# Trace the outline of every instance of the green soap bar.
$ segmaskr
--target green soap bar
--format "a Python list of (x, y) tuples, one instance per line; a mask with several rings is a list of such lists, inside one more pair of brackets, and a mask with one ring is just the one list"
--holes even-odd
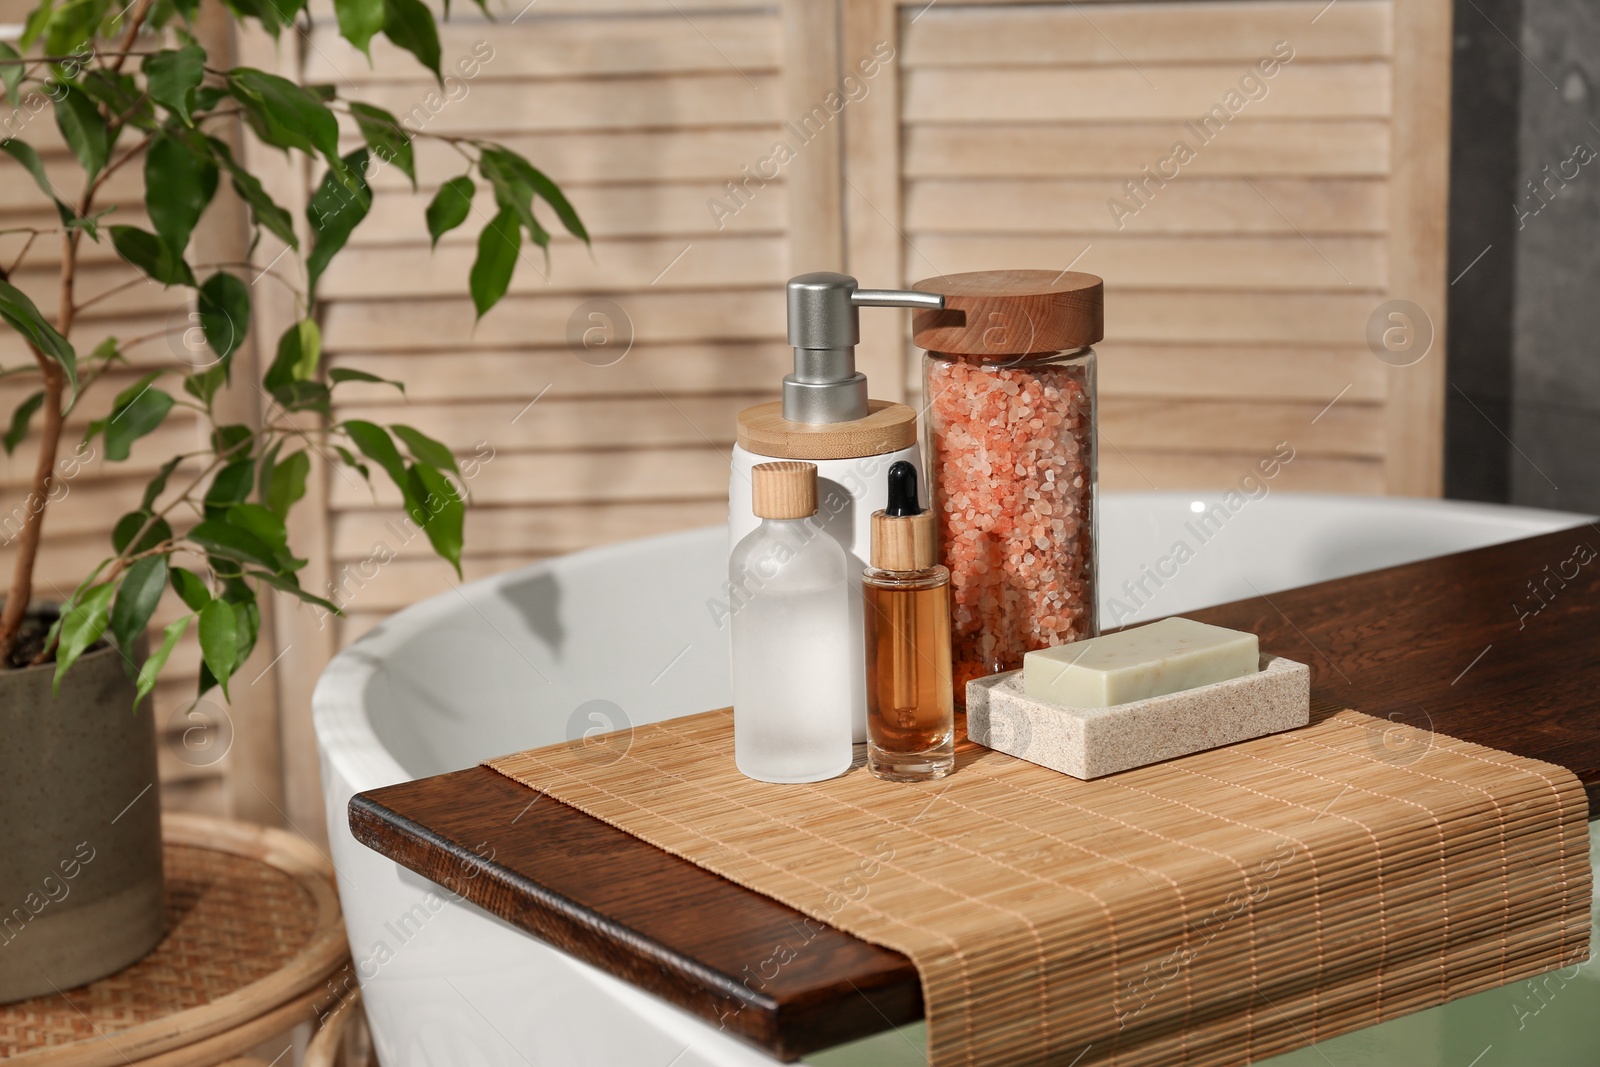
[(1170, 618), (1112, 634), (1027, 653), (1024, 658), (1023, 678), (1025, 694), (1036, 699), (1077, 707), (1105, 707), (1174, 693), (1255, 673), (1259, 670), (1259, 644), (1256, 635), (1180, 618)]

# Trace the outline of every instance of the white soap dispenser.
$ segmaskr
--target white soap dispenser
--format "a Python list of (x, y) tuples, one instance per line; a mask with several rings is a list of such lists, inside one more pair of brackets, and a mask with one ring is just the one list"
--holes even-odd
[[(804, 460), (818, 467), (818, 510), (815, 520), (848, 553), (852, 633), (863, 633), (861, 578), (870, 558), (870, 515), (887, 506), (886, 470), (895, 462), (910, 462), (921, 475), (923, 468), (918, 440), (916, 411), (903, 404), (869, 399), (866, 378), (855, 367), (855, 347), (859, 340), (859, 307), (943, 308), (944, 296), (927, 292), (860, 289), (854, 276), (820, 271), (791, 278), (787, 286), (788, 339), (794, 350), (794, 372), (783, 379), (782, 400), (753, 406), (739, 413), (730, 481), (730, 550), (761, 522), (753, 509), (751, 471), (755, 465), (776, 460)], [(857, 654), (852, 680), (853, 740), (866, 742), (865, 653)], [(727, 610), (735, 611), (749, 591), (729, 587)]]

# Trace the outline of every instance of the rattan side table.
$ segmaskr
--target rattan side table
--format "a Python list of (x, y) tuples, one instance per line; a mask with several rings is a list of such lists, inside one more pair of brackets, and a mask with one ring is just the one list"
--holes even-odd
[(354, 984), (348, 972), (348, 949), (330, 863), (308, 842), (280, 830), (195, 816), (163, 815), (168, 933), (150, 955), (122, 971), (85, 986), (0, 1007), (0, 1062), (34, 1067), (212, 1067), (260, 1050), (265, 1042), (281, 1036), (287, 1049), (291, 1031), (308, 1022), (313, 1031)]

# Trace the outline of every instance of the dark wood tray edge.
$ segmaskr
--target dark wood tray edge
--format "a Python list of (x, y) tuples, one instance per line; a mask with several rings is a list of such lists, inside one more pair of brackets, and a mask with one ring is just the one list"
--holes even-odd
[[(347, 806), (350, 830), (358, 842), (554, 947), (658, 997), (778, 1059), (791, 1063), (805, 1055), (922, 1019), (921, 989), (908, 991), (898, 983), (855, 988), (857, 1010), (841, 1012), (838, 1000), (830, 995), (780, 1002), (715, 969), (698, 966), (672, 949), (474, 852), (470, 847), (399, 814), (366, 794), (355, 794)], [(618, 954), (602, 950), (604, 943), (631, 947), (631, 952)]]

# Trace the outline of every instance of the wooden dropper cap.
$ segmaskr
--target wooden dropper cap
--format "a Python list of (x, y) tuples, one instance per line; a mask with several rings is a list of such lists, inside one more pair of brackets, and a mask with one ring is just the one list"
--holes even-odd
[(874, 568), (898, 572), (923, 570), (934, 566), (933, 514), (918, 507), (916, 470), (909, 462), (900, 461), (891, 465), (888, 474), (888, 508), (873, 513), (871, 520), (871, 534), (870, 563)]
[(814, 463), (795, 461), (778, 461), (755, 465), (751, 471), (754, 515), (764, 519), (799, 519), (811, 517), (817, 510), (817, 467)]

